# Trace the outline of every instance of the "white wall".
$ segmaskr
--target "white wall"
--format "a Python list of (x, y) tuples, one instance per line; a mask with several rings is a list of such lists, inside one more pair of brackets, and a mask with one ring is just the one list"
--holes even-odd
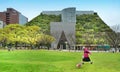
[(0, 21), (0, 28), (3, 28), (3, 21)]
[(23, 25), (28, 22), (28, 19), (24, 16), (21, 14), (19, 14), (19, 24)]
[(42, 14), (53, 15), (60, 15), (61, 13), (61, 11), (43, 11)]

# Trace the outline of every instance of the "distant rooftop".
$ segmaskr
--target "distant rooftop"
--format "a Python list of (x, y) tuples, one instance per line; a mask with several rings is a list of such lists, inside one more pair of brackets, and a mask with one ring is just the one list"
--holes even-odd
[[(44, 11), (40, 12), (43, 14), (52, 15), (61, 15), (62, 14), (62, 10), (60, 11)], [(96, 12), (92, 11), (76, 11), (76, 15), (89, 14), (94, 14)], [(72, 8), (73, 8), (73, 7), (72, 6)]]

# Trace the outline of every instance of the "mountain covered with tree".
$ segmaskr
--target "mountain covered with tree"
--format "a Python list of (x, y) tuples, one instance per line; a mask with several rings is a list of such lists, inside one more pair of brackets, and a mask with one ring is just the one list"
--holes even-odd
[[(89, 14), (77, 15), (76, 18), (76, 44), (103, 44), (107, 43), (106, 44), (108, 43), (105, 38), (105, 32), (112, 32), (112, 31), (108, 25), (104, 23), (101, 19), (97, 14), (97, 13), (93, 14)], [(61, 22), (61, 15), (51, 15), (41, 14), (39, 15), (26, 24), (28, 26), (36, 25), (39, 26), (44, 33), (50, 34), (50, 22)]]

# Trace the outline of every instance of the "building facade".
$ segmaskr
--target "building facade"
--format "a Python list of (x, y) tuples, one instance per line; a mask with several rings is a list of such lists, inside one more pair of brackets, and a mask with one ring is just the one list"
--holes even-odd
[(76, 17), (76, 8), (67, 8), (65, 9), (64, 9), (60, 12), (62, 13), (61, 16), (61, 20), (63, 21), (59, 22), (52, 22), (50, 23), (50, 27), (51, 35), (55, 37), (56, 41), (54, 41), (51, 45), (52, 48), (61, 49), (71, 49), (75, 44), (75, 31)]
[(55, 40), (51, 45), (51, 47), (57, 49), (66, 49), (73, 48), (73, 47), (75, 44), (75, 23), (73, 22), (51, 22), (50, 24), (50, 28), (51, 34), (54, 38), (55, 36)]
[(16, 10), (12, 8), (7, 8), (7, 11), (1, 12), (0, 13), (0, 18), (6, 25), (11, 24), (24, 24), (28, 22), (28, 18), (26, 17)]
[(55, 41), (51, 44), (51, 48), (60, 49), (74, 49), (76, 44), (75, 30), (76, 20), (76, 15), (89, 14), (93, 14), (96, 12), (92, 11), (76, 11), (76, 8), (74, 7), (69, 7), (71, 8), (66, 8), (60, 11), (43, 11), (42, 14), (51, 15), (61, 15), (61, 22), (51, 22), (50, 25), (50, 31), (52, 36), (55, 37)]

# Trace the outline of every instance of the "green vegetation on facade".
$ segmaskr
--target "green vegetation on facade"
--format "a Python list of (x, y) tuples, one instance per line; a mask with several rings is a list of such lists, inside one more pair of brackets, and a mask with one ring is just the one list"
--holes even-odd
[[(77, 20), (76, 25), (76, 44), (109, 44), (106, 39), (105, 36), (105, 32), (112, 32), (112, 31), (109, 26), (108, 26), (101, 20), (99, 16), (95, 13), (96, 14), (86, 14), (80, 15), (78, 16), (77, 14), (76, 19), (77, 19), (76, 22)], [(62, 21), (59, 19), (61, 19), (60, 17), (62, 16), (58, 15), (60, 16), (52, 15), (46, 15), (41, 14), (39, 15), (25, 25), (29, 26), (34, 25), (40, 26), (42, 30), (46, 33), (50, 34), (50, 22), (58, 22)]]
[(50, 22), (60, 22), (61, 20), (61, 16), (59, 15), (60, 16), (52, 15), (45, 15), (41, 14), (39, 15), (25, 25), (30, 26), (35, 25), (41, 27), (41, 30), (45, 33), (49, 34), (50, 32)]
[(76, 31), (76, 43), (79, 44), (109, 44), (106, 39), (105, 36), (105, 32), (112, 32), (112, 31), (109, 26), (106, 25), (100, 18), (97, 14), (91, 15), (93, 14), (84, 15), (86, 14), (78, 16), (77, 16)]

